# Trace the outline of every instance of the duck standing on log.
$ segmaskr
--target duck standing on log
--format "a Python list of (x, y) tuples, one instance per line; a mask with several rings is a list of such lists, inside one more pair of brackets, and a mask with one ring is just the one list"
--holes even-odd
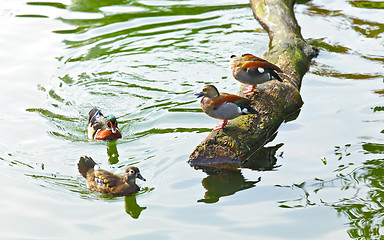
[(252, 114), (256, 113), (254, 109), (249, 105), (253, 102), (249, 99), (241, 97), (240, 96), (226, 93), (220, 93), (214, 85), (206, 85), (200, 93), (194, 93), (198, 98), (203, 97), (201, 101), (201, 106), (203, 111), (208, 115), (214, 118), (223, 120), (223, 122), (215, 127), (212, 131), (225, 128), (228, 122), (228, 120), (236, 118), (242, 115)]
[(251, 54), (244, 54), (240, 57), (237, 57), (234, 55), (231, 56), (230, 63), (231, 70), (234, 78), (242, 83), (251, 85), (247, 90), (242, 93), (245, 94), (250, 93), (254, 91), (257, 84), (261, 84), (266, 82), (272, 80), (272, 76), (273, 77), (282, 83), (282, 80), (278, 74), (278, 73), (283, 71), (279, 67), (261, 58), (255, 56)]

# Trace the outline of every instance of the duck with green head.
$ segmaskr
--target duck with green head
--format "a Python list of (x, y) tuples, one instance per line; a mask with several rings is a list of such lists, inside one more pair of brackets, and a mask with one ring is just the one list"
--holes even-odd
[(117, 121), (115, 116), (111, 114), (106, 117), (96, 108), (94, 108), (89, 112), (88, 129), (88, 138), (90, 139), (107, 140), (114, 140), (122, 137), (121, 134), (120, 130), (117, 125)]

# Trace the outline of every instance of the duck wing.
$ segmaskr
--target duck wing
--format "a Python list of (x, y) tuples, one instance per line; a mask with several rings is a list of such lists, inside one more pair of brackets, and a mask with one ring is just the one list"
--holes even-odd
[(234, 103), (238, 106), (250, 105), (249, 104), (253, 101), (250, 99), (241, 97), (237, 95), (225, 93), (220, 93), (220, 96), (217, 97), (213, 103), (215, 106), (219, 106), (223, 104), (225, 102), (229, 102)]
[(243, 60), (246, 61), (258, 61), (267, 62), (266, 60), (259, 57), (255, 56), (251, 54), (243, 54), (242, 57)]
[(282, 72), (282, 70), (277, 66), (269, 62), (265, 61), (248, 61), (243, 64), (243, 67), (246, 69), (247, 73), (253, 76), (260, 76), (261, 74), (265, 74), (269, 73), (271, 75), (276, 79), (281, 82), (283, 81), (277, 73), (278, 72)]
[(248, 61), (243, 64), (244, 69), (245, 68), (250, 69), (255, 69), (260, 68), (273, 70), (278, 72), (282, 72), (282, 70), (277, 66), (269, 62), (265, 61)]
[(122, 181), (122, 176), (117, 174), (112, 173), (102, 169), (99, 169), (94, 172), (95, 178), (97, 178), (103, 182), (103, 184), (107, 185), (109, 187), (114, 187), (118, 185), (120, 183), (121, 185)]

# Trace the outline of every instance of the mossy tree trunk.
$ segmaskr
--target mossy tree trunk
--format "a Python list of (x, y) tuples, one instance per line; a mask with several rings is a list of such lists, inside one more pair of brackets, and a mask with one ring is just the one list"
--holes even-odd
[[(255, 17), (258, 21), (268, 33), (270, 38), (270, 42), (269, 51), (264, 54), (264, 58), (280, 67), (284, 73), (279, 75), (283, 78), (284, 82), (272, 81), (258, 86), (256, 91), (245, 96), (253, 100), (253, 106), (257, 114), (242, 116), (230, 121), (226, 128), (221, 130), (211, 132), (196, 148), (190, 155), (189, 163), (193, 166), (198, 167), (223, 167), (240, 166), (259, 149), (267, 143), (275, 133), (280, 125), (293, 114), (299, 110), (303, 103), (299, 92), (301, 84), (302, 78), (309, 68), (311, 59), (317, 55), (317, 49), (304, 40), (301, 34), (300, 28), (295, 18), (293, 9), (294, 5), (294, 0), (251, 0), (250, 2)], [(243, 84), (240, 88), (239, 94), (240, 96), (247, 86)]]

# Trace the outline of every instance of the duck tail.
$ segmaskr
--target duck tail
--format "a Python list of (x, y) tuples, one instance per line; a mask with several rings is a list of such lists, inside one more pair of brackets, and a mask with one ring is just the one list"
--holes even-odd
[(245, 106), (247, 107), (243, 107), (241, 110), (241, 111), (243, 115), (252, 114), (257, 114), (257, 111), (253, 108), (250, 106)]
[(78, 169), (81, 174), (85, 179), (87, 174), (88, 170), (94, 168), (94, 167), (96, 164), (92, 158), (91, 157), (83, 156), (85, 157), (81, 156), (78, 165)]
[(279, 76), (277, 72), (278, 72), (283, 72), (279, 69), (281, 71), (275, 70), (278, 71), (276, 72), (272, 70), (271, 72), (270, 70), (270, 75), (274, 77), (276, 79), (281, 82), (283, 82), (283, 81), (280, 76)]

